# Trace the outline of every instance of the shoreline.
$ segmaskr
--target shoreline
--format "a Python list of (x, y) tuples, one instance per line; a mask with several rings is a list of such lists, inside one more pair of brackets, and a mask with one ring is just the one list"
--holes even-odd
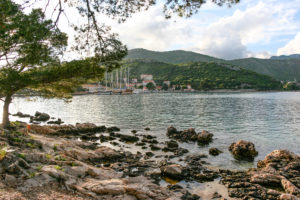
[[(187, 142), (197, 136), (199, 141), (210, 143), (214, 136), (208, 132), (196, 133), (191, 129), (180, 131), (169, 127), (167, 133), (169, 140), (163, 143), (157, 141), (155, 136), (144, 133), (140, 133), (133, 130), (131, 134), (125, 134), (117, 127), (96, 126), (90, 123), (71, 125), (55, 125), (49, 126), (31, 125), (29, 136), (24, 134), (25, 123), (20, 123), (15, 128), (15, 133), (5, 131), (6, 134), (0, 137), (1, 141), (6, 144), (7, 153), (0, 161), (0, 171), (4, 179), (0, 178), (0, 182), (6, 184), (11, 190), (29, 193), (37, 187), (43, 187), (50, 184), (56, 185), (48, 189), (56, 191), (66, 186), (68, 192), (73, 192), (81, 198), (92, 199), (159, 199), (190, 199), (205, 198), (224, 199), (254, 197), (252, 192), (245, 187), (245, 182), (256, 189), (256, 198), (265, 199), (285, 199), (286, 195), (292, 198), (300, 197), (299, 189), (300, 182), (297, 178), (300, 174), (290, 172), (293, 163), (300, 165), (300, 156), (286, 151), (274, 151), (257, 164), (258, 168), (241, 171), (234, 171), (217, 169), (205, 161), (207, 155), (203, 154), (187, 155), (185, 149), (179, 147), (177, 143)], [(126, 151), (121, 147), (124, 143), (134, 146), (148, 147), (146, 153), (138, 152), (134, 154)], [(282, 187), (284, 189), (270, 191), (265, 185), (266, 180), (268, 184)], [(114, 150), (100, 144), (108, 142), (115, 146), (120, 146), (120, 150)], [(275, 168), (276, 173), (266, 166), (273, 166), (279, 160), (284, 167)], [(197, 185), (187, 188), (181, 181)], [(160, 156), (159, 151), (166, 152), (165, 156)], [(153, 162), (153, 158), (162, 160), (159, 162)], [(205, 188), (208, 183), (213, 189)], [(196, 190), (201, 184), (204, 189)], [(12, 169), (10, 163), (15, 163), (17, 161)], [(181, 162), (172, 159), (177, 157)], [(275, 174), (281, 172), (281, 177)], [(62, 180), (63, 185), (56, 180)], [(277, 180), (281, 182), (279, 186)], [(15, 135), (16, 131), (20, 133)]]

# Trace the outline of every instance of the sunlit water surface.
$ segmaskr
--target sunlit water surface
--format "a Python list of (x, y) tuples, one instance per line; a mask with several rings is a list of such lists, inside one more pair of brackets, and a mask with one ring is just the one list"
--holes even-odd
[[(129, 95), (120, 96), (116, 95), (108, 96), (93, 95), (81, 96), (75, 96), (70, 104), (61, 100), (53, 99), (31, 98), (32, 99), (18, 97), (14, 98), (10, 111), (12, 114), (20, 111), (27, 114), (33, 114), (37, 111), (45, 112), (54, 117), (59, 117), (68, 124), (74, 124), (77, 122), (90, 122), (98, 125), (117, 126), (121, 128), (123, 133), (129, 133), (133, 128), (143, 134), (145, 126), (152, 128), (148, 133), (157, 136), (160, 142), (168, 139), (165, 134), (168, 126), (171, 125), (181, 130), (193, 127), (199, 132), (204, 129), (214, 134), (215, 140), (209, 146), (201, 147), (193, 143), (183, 143), (179, 145), (190, 150), (190, 153), (208, 153), (209, 147), (216, 147), (225, 152), (216, 157), (209, 157), (207, 161), (215, 166), (223, 168), (232, 168), (237, 169), (253, 167), (258, 160), (263, 159), (265, 155), (276, 149), (287, 149), (298, 154), (300, 153), (300, 92), (280, 92), (268, 93), (259, 92), (255, 93), (198, 93), (190, 94), (184, 93)], [(228, 147), (231, 143), (241, 139), (252, 141), (255, 145), (259, 153), (254, 162), (241, 162), (235, 161), (228, 151)], [(12, 121), (18, 119), (12, 117)]]

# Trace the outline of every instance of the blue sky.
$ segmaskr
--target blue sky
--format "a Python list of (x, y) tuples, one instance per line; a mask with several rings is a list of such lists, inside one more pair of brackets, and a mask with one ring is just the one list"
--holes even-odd
[(188, 19), (184, 19), (176, 17), (169, 20), (164, 19), (162, 11), (162, 4), (158, 4), (150, 9), (146, 12), (136, 14), (126, 22), (121, 25), (109, 20), (104, 21), (112, 26), (113, 31), (119, 33), (121, 40), (130, 48), (144, 48), (152, 50), (162, 51), (180, 49), (189, 50), (217, 57), (228, 59), (251, 57), (268, 58), (273, 55), (289, 54), (300, 53), (300, 0), (240, 0), (242, 2), (230, 8), (226, 7), (221, 7), (208, 3), (199, 10), (199, 13)]

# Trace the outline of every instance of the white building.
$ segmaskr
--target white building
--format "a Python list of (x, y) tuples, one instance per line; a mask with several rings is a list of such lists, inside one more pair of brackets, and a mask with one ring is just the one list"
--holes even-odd
[(145, 81), (148, 80), (153, 80), (153, 75), (149, 74), (142, 74), (141, 77), (141, 79)]
[(99, 88), (99, 85), (97, 84), (84, 84), (82, 85), (81, 86), (81, 87), (87, 90), (88, 90), (89, 93), (94, 93), (98, 92)]

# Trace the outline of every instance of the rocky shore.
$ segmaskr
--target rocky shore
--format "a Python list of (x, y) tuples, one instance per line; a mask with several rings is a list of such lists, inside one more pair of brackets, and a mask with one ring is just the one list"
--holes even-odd
[[(284, 150), (276, 150), (267, 155), (264, 160), (258, 162), (257, 167), (246, 171), (235, 171), (214, 168), (205, 161), (207, 154), (188, 154), (188, 150), (180, 147), (179, 142), (195, 142), (199, 145), (207, 145), (213, 141), (213, 134), (206, 131), (198, 133), (193, 129), (179, 131), (173, 127), (168, 128), (166, 134), (170, 139), (164, 142), (158, 141), (156, 137), (149, 134), (141, 134), (133, 129), (131, 134), (125, 134), (117, 127), (96, 126), (95, 124), (88, 123), (72, 125), (42, 125), (33, 124), (26, 130), (26, 123), (16, 122), (11, 130), (1, 130), (0, 141), (0, 199), (113, 199), (117, 200), (154, 199), (160, 200), (167, 199), (171, 200), (182, 199), (188, 200), (205, 199), (270, 199), (291, 200), (300, 198), (300, 156)], [(206, 196), (202, 196), (193, 192), (190, 188), (179, 185), (180, 181), (191, 183), (207, 183), (218, 182), (228, 189), (226, 194), (215, 192)], [(238, 141), (228, 146), (235, 159), (244, 159), (250, 161), (257, 155), (254, 144), (247, 141)], [(123, 143), (142, 148), (145, 152), (139, 152), (134, 153), (127, 151), (122, 148)], [(223, 152), (216, 148), (211, 148), (208, 153), (213, 156), (217, 156)], [(106, 142), (112, 146), (102, 145)], [(178, 162), (173, 159), (177, 158)]]

